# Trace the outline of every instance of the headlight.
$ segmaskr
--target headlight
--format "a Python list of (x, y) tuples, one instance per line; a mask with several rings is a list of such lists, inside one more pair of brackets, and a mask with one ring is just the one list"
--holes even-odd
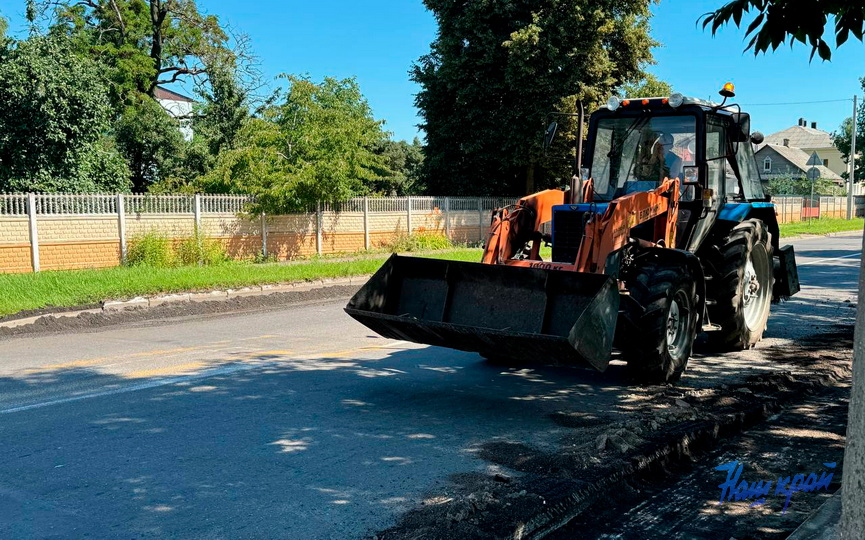
[(607, 106), (610, 111), (614, 111), (618, 109), (621, 103), (619, 98), (616, 96), (612, 96), (608, 99)]
[(684, 100), (684, 96), (680, 93), (675, 93), (669, 96), (669, 105), (674, 108), (677, 108), (683, 104)]

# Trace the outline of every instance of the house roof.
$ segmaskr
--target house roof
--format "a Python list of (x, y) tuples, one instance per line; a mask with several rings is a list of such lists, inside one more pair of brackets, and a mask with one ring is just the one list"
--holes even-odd
[(161, 87), (157, 87), (155, 90), (154, 95), (157, 100), (161, 100), (180, 101), (185, 102), (194, 103), (193, 99), (168, 89)]
[(769, 143), (777, 145), (783, 145), (785, 139), (789, 140), (789, 147), (816, 149), (823, 148), (834, 148), (834, 144), (830, 133), (821, 130), (803, 126), (794, 126), (778, 132), (765, 136), (764, 143)]
[[(797, 147), (790, 147), (779, 144), (771, 144), (763, 144), (757, 152), (758, 159), (762, 157), (760, 154), (764, 149), (769, 148), (773, 150), (783, 158), (797, 168), (803, 172), (807, 172), (811, 167), (807, 163), (812, 155)], [(842, 178), (832, 170), (822, 165), (818, 165), (817, 168), (820, 172), (820, 178), (836, 181), (842, 181)]]

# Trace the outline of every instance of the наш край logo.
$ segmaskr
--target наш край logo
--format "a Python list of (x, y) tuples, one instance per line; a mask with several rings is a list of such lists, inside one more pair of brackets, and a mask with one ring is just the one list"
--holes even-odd
[[(772, 490), (773, 481), (762, 481), (750, 483), (744, 479), (740, 481), (744, 466), (737, 461), (733, 461), (714, 468), (719, 471), (727, 471), (727, 480), (718, 486), (721, 490), (719, 505), (733, 500), (737, 501), (757, 499), (749, 506), (753, 507), (765, 504), (766, 498)], [(779, 477), (775, 485), (775, 496), (782, 495), (786, 497), (782, 512), (786, 512), (793, 494), (800, 491), (809, 492), (828, 488), (835, 473), (823, 471), (818, 478), (816, 473), (807, 474), (803, 473), (785, 477)], [(822, 464), (831, 470), (836, 467), (836, 462)]]

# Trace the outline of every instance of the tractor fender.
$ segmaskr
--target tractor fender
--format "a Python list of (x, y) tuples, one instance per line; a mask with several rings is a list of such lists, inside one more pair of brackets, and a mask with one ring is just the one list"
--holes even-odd
[(739, 223), (747, 219), (759, 219), (765, 224), (771, 236), (771, 241), (773, 249), (776, 253), (780, 250), (780, 234), (775, 205), (769, 202), (753, 202), (749, 203), (726, 203), (719, 213), (715, 228), (724, 228), (723, 233), (726, 235)]
[(696, 281), (696, 288), (698, 297), (697, 312), (701, 315), (698, 324), (698, 330), (706, 320), (705, 314), (706, 302), (706, 282), (704, 272), (702, 266), (698, 257), (692, 253), (684, 250), (658, 247), (651, 247), (640, 250), (635, 262), (645, 257), (651, 257), (671, 266), (684, 266), (690, 270)]

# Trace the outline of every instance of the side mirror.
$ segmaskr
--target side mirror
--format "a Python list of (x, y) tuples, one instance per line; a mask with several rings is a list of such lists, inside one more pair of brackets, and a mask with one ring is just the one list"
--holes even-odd
[(545, 153), (550, 147), (554, 139), (557, 132), (558, 126), (557, 122), (553, 121), (546, 130), (543, 147)]
[(757, 131), (756, 131), (751, 134), (751, 135), (750, 139), (753, 144), (757, 145), (761, 144), (764, 140), (764, 136), (761, 132)]

